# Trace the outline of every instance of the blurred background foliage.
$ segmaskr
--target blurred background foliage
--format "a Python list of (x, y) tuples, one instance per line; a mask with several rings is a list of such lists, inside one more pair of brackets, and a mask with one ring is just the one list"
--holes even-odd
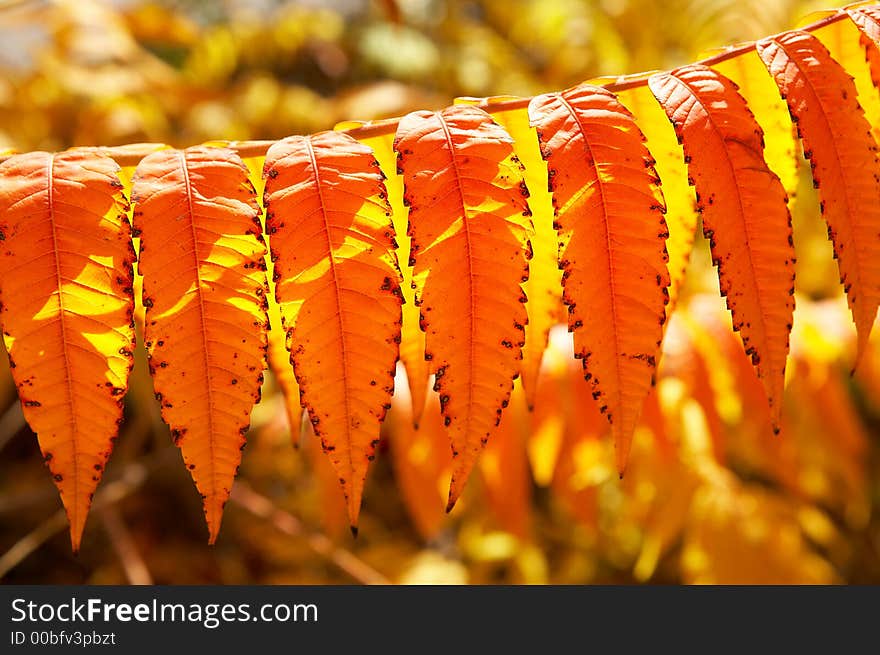
[[(79, 556), (71, 555), (59, 499), (40, 458), (36, 440), (23, 421), (5, 356), (0, 361), (0, 580), (23, 583), (338, 583), (386, 581), (403, 583), (880, 582), (880, 467), (880, 341), (876, 335), (856, 375), (851, 375), (855, 338), (806, 166), (801, 168), (801, 187), (792, 202), (798, 261), (798, 294), (781, 436), (771, 435), (762, 392), (725, 311), (705, 242), (697, 241), (684, 294), (668, 327), (657, 387), (646, 404), (626, 477), (617, 479), (608, 431), (579, 372), (565, 328), (555, 328), (545, 360), (536, 409), (528, 413), (518, 389), (496, 438), (491, 441), (464, 497), (450, 517), (443, 514), (450, 456), (433, 396), (419, 431), (412, 430), (405, 381), (401, 379), (367, 486), (359, 539), (350, 538), (335, 477), (307, 431), (298, 450), (291, 447), (285, 404), (271, 377), (253, 417), (248, 446), (217, 546), (208, 547), (198, 495), (161, 420), (143, 359), (135, 367), (120, 439), (99, 490)], [(788, 29), (820, 4), (795, 0), (477, 0), (177, 1), (15, 0), (0, 3), (0, 147), (22, 151), (149, 141), (184, 146), (215, 139), (267, 139), (331, 128), (338, 120), (396, 117), (414, 109), (441, 108), (460, 95), (531, 94), (564, 88), (593, 77), (667, 68), (694, 61), (706, 50)]]

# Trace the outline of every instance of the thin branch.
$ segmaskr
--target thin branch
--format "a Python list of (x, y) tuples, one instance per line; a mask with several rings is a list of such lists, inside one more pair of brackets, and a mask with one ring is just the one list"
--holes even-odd
[(67, 519), (64, 509), (59, 510), (17, 542), (5, 553), (0, 558), (0, 580), (47, 541), (63, 530), (67, 525)]
[(134, 585), (152, 585), (153, 581), (146, 563), (141, 556), (131, 535), (120, 516), (118, 509), (115, 505), (109, 505), (103, 509), (102, 514), (103, 523), (111, 543), (123, 567), (129, 584)]
[[(0, 578), (2, 578), (42, 545), (69, 525), (63, 509), (56, 512), (24, 537), (17, 542), (5, 553), (0, 558)], [(97, 493), (92, 507), (99, 510), (121, 500), (139, 488), (147, 478), (148, 469), (145, 465), (135, 462), (127, 466), (120, 478), (105, 485), (102, 490)]]
[[(57, 492), (53, 486), (42, 485), (30, 492), (17, 493), (13, 495), (7, 494), (0, 494), (0, 516), (19, 511), (50, 500), (57, 497)], [(179, 451), (174, 447), (169, 445), (145, 457), (141, 458), (140, 462), (150, 472), (159, 467), (175, 460)], [(149, 421), (140, 421), (136, 419), (126, 423), (124, 431), (121, 436), (122, 443), (141, 443), (145, 434), (152, 429), (153, 423)], [(123, 469), (122, 477), (126, 475), (127, 469)]]
[[(112, 147), (98, 147), (97, 149), (111, 157), (122, 167), (136, 166), (143, 157), (159, 148), (165, 147), (161, 144), (146, 143)], [(372, 121), (360, 126), (343, 130), (355, 138), (362, 139), (396, 133), (400, 117), (378, 121)], [(266, 140), (256, 141), (232, 141), (225, 146), (237, 151), (242, 158), (263, 156), (275, 141)], [(620, 76), (611, 81), (601, 84), (608, 90), (616, 92), (646, 85), (650, 74), (646, 73)], [(754, 49), (754, 41), (728, 47), (719, 53), (694, 63), (710, 66), (738, 56)], [(485, 102), (475, 105), (491, 113), (514, 110), (527, 107), (532, 98), (523, 97), (499, 102)], [(840, 10), (799, 29), (806, 31), (813, 31), (847, 18), (846, 10)], [(9, 156), (0, 156), (1, 163)]]
[(366, 585), (390, 585), (390, 580), (348, 551), (336, 545), (325, 535), (310, 531), (304, 527), (300, 520), (288, 512), (277, 507), (271, 500), (256, 492), (244, 482), (239, 481), (234, 485), (230, 498), (235, 503), (255, 515), (268, 521), (278, 530), (288, 535), (304, 539), (309, 548), (318, 555), (327, 559), (359, 583)]

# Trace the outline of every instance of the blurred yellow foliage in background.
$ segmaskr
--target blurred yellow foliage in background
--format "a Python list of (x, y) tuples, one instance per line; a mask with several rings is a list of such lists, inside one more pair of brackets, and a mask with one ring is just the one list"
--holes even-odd
[[(461, 502), (449, 517), (443, 511), (451, 464), (435, 394), (430, 398), (419, 430), (412, 429), (406, 381), (399, 377), (375, 467), (368, 478), (359, 540), (351, 540), (338, 482), (307, 426), (291, 425), (277, 382), (270, 377), (255, 413), (239, 478), (217, 546), (206, 546), (199, 501), (161, 420), (144, 360), (136, 363), (120, 438), (78, 556), (71, 556), (58, 503), (33, 436), (22, 419), (5, 356), (0, 358), (0, 572), (3, 582), (335, 583), (387, 581), (405, 583), (880, 582), (880, 524), (873, 509), (880, 498), (880, 340), (877, 335), (853, 377), (854, 335), (807, 166), (800, 166), (793, 202), (798, 291), (781, 435), (771, 432), (764, 391), (730, 326), (706, 243), (699, 237), (676, 312), (669, 322), (658, 380), (637, 431), (627, 476), (617, 478), (607, 423), (595, 407), (564, 327), (555, 328), (545, 357), (534, 411), (528, 411), (519, 385), (496, 438), (490, 443)], [(186, 146), (211, 140), (266, 139), (330, 129), (339, 121), (377, 119), (446, 106), (457, 96), (526, 95), (561, 89), (594, 77), (668, 68), (696, 60), (706, 50), (787, 30), (820, 4), (795, 0), (491, 0), (177, 1), (15, 0), (0, 5), (0, 149), (31, 150), (147, 142)]]

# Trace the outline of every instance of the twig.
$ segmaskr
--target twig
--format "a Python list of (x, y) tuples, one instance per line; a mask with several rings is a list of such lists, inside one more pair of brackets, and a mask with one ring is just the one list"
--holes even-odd
[[(122, 167), (135, 166), (143, 157), (159, 148), (165, 147), (161, 144), (145, 143), (113, 147), (99, 147), (98, 150), (111, 157)], [(379, 121), (373, 121), (344, 131), (356, 138), (361, 139), (395, 133), (400, 119), (393, 118)], [(275, 141), (269, 140), (231, 141), (225, 146), (234, 150), (243, 158), (263, 156)], [(615, 92), (647, 85), (649, 74), (639, 73), (638, 74), (619, 76), (601, 86)], [(754, 49), (755, 42), (748, 42), (729, 47), (716, 54), (694, 63), (710, 66), (735, 57)], [(485, 101), (476, 105), (490, 113), (526, 108), (531, 100), (528, 96), (509, 100), (493, 102)], [(813, 31), (847, 18), (848, 14), (841, 9), (799, 29), (806, 31)], [(0, 156), (1, 163), (9, 156)]]
[(146, 563), (141, 556), (131, 535), (121, 518), (116, 505), (109, 505), (103, 509), (102, 514), (104, 526), (113, 547), (123, 567), (129, 584), (134, 585), (152, 585), (153, 581)]
[[(59, 510), (17, 542), (5, 553), (0, 558), (0, 579), (7, 574), (37, 549), (67, 526), (67, 520), (64, 510)], [(93, 507), (99, 510), (119, 501), (140, 487), (146, 481), (148, 469), (144, 464), (136, 462), (127, 466), (120, 478), (108, 483), (96, 494)]]
[[(28, 493), (19, 493), (14, 495), (4, 494), (0, 495), (0, 516), (27, 508), (34, 505), (48, 501), (56, 496), (56, 492), (53, 486), (40, 485), (40, 488)], [(169, 445), (143, 458), (140, 462), (150, 471), (175, 460), (179, 451), (174, 447)], [(121, 437), (123, 443), (134, 441), (139, 443), (142, 439), (142, 433), (151, 431), (152, 423), (134, 421), (126, 424), (126, 428)]]
[(0, 579), (17, 566), (31, 554), (47, 541), (61, 531), (67, 526), (67, 518), (64, 510), (60, 509), (24, 537), (17, 542), (5, 553), (0, 558)]
[(239, 481), (234, 485), (230, 498), (234, 502), (251, 513), (270, 522), (278, 530), (288, 535), (304, 539), (309, 548), (318, 555), (326, 558), (359, 583), (367, 585), (390, 585), (390, 580), (348, 551), (336, 545), (325, 535), (307, 530), (295, 516), (279, 508), (269, 499), (256, 492), (244, 482)]

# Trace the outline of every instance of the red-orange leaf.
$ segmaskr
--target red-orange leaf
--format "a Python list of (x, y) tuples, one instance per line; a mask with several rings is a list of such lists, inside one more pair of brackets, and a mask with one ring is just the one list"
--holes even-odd
[(303, 400), (316, 434), (335, 468), (345, 494), (352, 530), (356, 530), (365, 476), (379, 440), (379, 430), (393, 391), (401, 324), (401, 279), (394, 251), (394, 232), (381, 171), (371, 149), (341, 132), (326, 132), (308, 137), (292, 137), (274, 144), (267, 153), (264, 175), (266, 179), (265, 202), (272, 255), (275, 262), (276, 292)]
[(794, 118), (813, 172), (814, 186), (818, 186), (822, 209), (837, 260), (841, 279), (856, 326), (858, 337), (858, 360), (866, 345), (880, 302), (880, 165), (876, 157), (877, 146), (858, 100), (854, 81), (841, 66), (830, 57), (826, 48), (814, 37), (807, 32), (793, 31), (757, 42), (758, 52), (785, 97)]
[(139, 163), (133, 180), (134, 226), (140, 237), (139, 271), (144, 276), (145, 340), (155, 390), (163, 416), (204, 501), (204, 510), (212, 544), (218, 535), (224, 507), (240, 461), (252, 407), (259, 397), (265, 363), (266, 337), (266, 281), (259, 206), (245, 166), (237, 154), (224, 148), (197, 147), (184, 150), (163, 150), (150, 154)]
[(529, 106), (531, 121), (536, 126), (550, 174), (560, 245), (560, 264), (563, 268), (564, 301), (569, 306), (569, 329), (574, 332), (575, 356), (582, 359), (586, 378), (592, 383), (593, 395), (612, 427), (618, 471), (623, 472), (643, 401), (652, 384), (659, 352), (670, 280), (667, 267), (665, 210), (657, 176), (642, 134), (628, 110), (605, 88), (584, 85), (561, 93), (537, 96)]
[(514, 156), (511, 137), (480, 108), (457, 105), (437, 113), (423, 111), (410, 114), (401, 121), (394, 145), (405, 182), (405, 201), (409, 204), (416, 301), (420, 305), (426, 338), (426, 357), (431, 363), (453, 451), (454, 467), (447, 509), (451, 509), (458, 498), (480, 451), (497, 427), (519, 369), (527, 319), (521, 283), (528, 279), (529, 233), (532, 229), (521, 165)]
[(785, 367), (794, 306), (794, 254), (790, 216), (786, 202), (786, 195), (778, 176), (769, 169), (763, 158), (763, 132), (732, 82), (717, 72), (699, 64), (650, 77), (649, 85), (669, 117), (682, 141), (690, 175), (696, 187), (699, 209), (702, 213), (704, 234), (710, 243), (713, 261), (717, 265), (721, 290), (733, 315), (733, 327), (740, 332), (745, 350), (763, 381), (776, 428), (780, 416)]
[(72, 548), (78, 550), (88, 509), (116, 437), (133, 357), (134, 342), (131, 233), (117, 165), (112, 159), (87, 149), (52, 155), (41, 151), (12, 157), (0, 165), (0, 316), (12, 370), (27, 421), (38, 437), (43, 456), (53, 476), (69, 519)]

